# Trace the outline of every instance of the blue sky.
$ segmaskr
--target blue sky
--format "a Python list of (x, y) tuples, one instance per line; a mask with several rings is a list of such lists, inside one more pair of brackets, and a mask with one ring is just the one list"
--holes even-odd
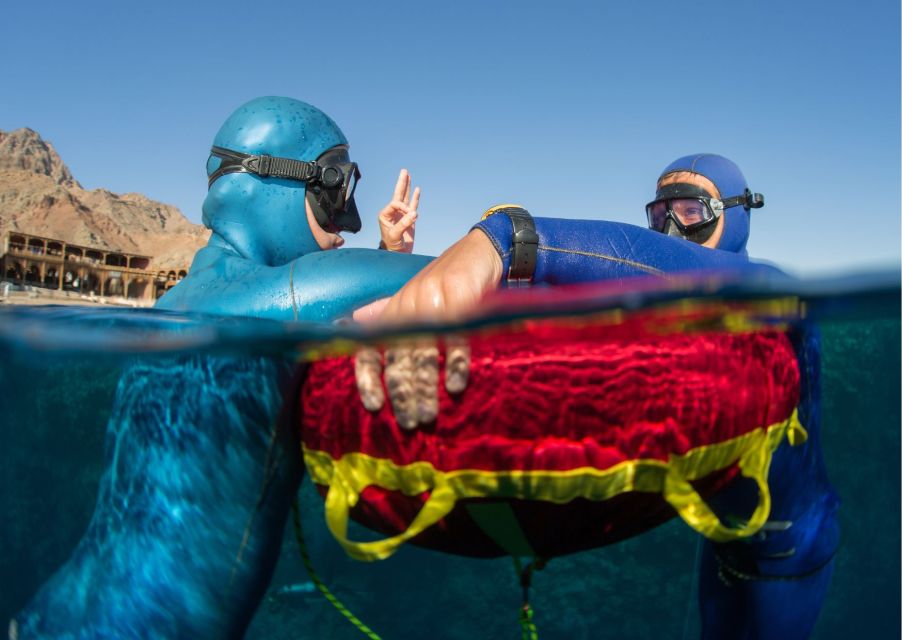
[(754, 212), (750, 254), (801, 274), (845, 272), (900, 264), (900, 13), (899, 0), (694, 2), (387, 2), (119, 2), (6, 3), (0, 47), (0, 130), (30, 127), (52, 142), (84, 187), (137, 192), (176, 206), (197, 223), (206, 188), (204, 165), (212, 138), (229, 112), (258, 95), (287, 95), (318, 105), (340, 124), (365, 175), (357, 193), (365, 228), (348, 246), (376, 246), (375, 213), (390, 195), (399, 168), (407, 167), (423, 190), (416, 251), (435, 255), (464, 233), (487, 206), (517, 201), (539, 215), (644, 223), (643, 207), (662, 168), (678, 156), (700, 151), (722, 153), (740, 164), (753, 189), (766, 194), (767, 206)]

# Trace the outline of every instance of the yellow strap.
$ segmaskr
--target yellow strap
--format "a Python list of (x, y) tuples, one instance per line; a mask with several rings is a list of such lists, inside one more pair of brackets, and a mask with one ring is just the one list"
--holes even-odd
[(801, 441), (804, 430), (798, 422), (796, 412), (781, 428), (754, 432), (739, 460), (739, 468), (742, 475), (755, 481), (758, 487), (759, 497), (758, 504), (746, 523), (734, 528), (725, 526), (685, 477), (682, 462), (687, 458), (671, 460), (665, 480), (663, 496), (690, 527), (710, 540), (717, 542), (727, 542), (751, 536), (759, 531), (770, 515), (771, 499), (767, 477), (773, 453), (779, 445), (787, 431)]
[[(773, 453), (786, 436), (793, 445), (803, 442), (807, 436), (794, 411), (790, 418), (764, 429), (757, 429), (723, 442), (698, 447), (682, 455), (672, 455), (668, 461), (638, 459), (625, 461), (608, 469), (581, 468), (564, 471), (488, 471), (470, 469), (444, 473), (423, 461), (404, 465), (358, 453), (348, 453), (336, 461), (324, 452), (304, 449), (306, 467), (314, 483), (329, 486), (325, 507), (327, 525), (333, 535), (352, 558), (367, 561), (381, 560), (390, 556), (403, 544), (446, 516), (453, 510), (458, 499), (491, 497), (497, 499), (514, 498), (565, 503), (577, 498), (600, 501), (631, 491), (660, 493), (690, 527), (714, 541), (724, 542), (754, 535), (768, 518), (772, 506), (767, 477)], [(430, 491), (430, 496), (407, 530), (390, 538), (369, 542), (357, 542), (348, 539), (348, 518), (362, 491), (369, 485), (411, 496)], [(747, 523), (735, 528), (726, 527), (690, 483), (737, 462), (742, 475), (755, 481), (759, 490), (759, 503)]]
[(359, 494), (344, 482), (334, 482), (330, 485), (325, 504), (326, 522), (331, 533), (350, 556), (358, 560), (367, 561), (381, 560), (390, 557), (401, 544), (414, 537), (436, 523), (451, 512), (455, 506), (456, 496), (448, 483), (440, 476), (436, 476), (436, 485), (432, 490), (428, 499), (418, 514), (406, 530), (399, 534), (385, 539), (369, 542), (356, 542), (349, 540), (347, 533), (349, 510), (358, 500)]

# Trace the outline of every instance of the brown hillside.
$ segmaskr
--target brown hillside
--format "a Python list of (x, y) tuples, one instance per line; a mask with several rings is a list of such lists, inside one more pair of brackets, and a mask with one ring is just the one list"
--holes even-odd
[(7, 133), (0, 130), (0, 237), (4, 237), (9, 230), (58, 239), (70, 243), (129, 253), (152, 256), (151, 269), (186, 268), (197, 250), (206, 243), (210, 232), (201, 226), (190, 223), (177, 208), (151, 200), (140, 194), (116, 194), (103, 189), (85, 190), (76, 180), (51, 145), (33, 131), (26, 128)]

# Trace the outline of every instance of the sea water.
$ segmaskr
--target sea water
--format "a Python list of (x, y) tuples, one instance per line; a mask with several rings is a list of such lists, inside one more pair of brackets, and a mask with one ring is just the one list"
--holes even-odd
[[(104, 461), (105, 431), (121, 371), (138, 359), (195, 351), (236, 355), (305, 355), (318, 343), (341, 334), (341, 329), (240, 320), (221, 321), (147, 311), (76, 308), (0, 308), (0, 503), (0, 620), (10, 619), (67, 558), (86, 529), (93, 510)], [(840, 515), (842, 534), (831, 590), (814, 633), (815, 638), (900, 638), (900, 323), (898, 276), (881, 275), (849, 283), (808, 282), (814, 318), (822, 334), (823, 445), (830, 476), (842, 500)], [(366, 565), (348, 559), (324, 527), (321, 497), (305, 482), (300, 499), (305, 544), (322, 579), (355, 614), (384, 638), (517, 638), (521, 590), (510, 559), (478, 560), (456, 557), (406, 546), (387, 561)], [(619, 544), (556, 559), (534, 577), (530, 595), (540, 639), (596, 639), (696, 638), (699, 632), (695, 578), (700, 538), (677, 518), (655, 530)], [(309, 585), (293, 529), (289, 524), (273, 582), (246, 635), (253, 639), (310, 638), (350, 639), (364, 637)]]

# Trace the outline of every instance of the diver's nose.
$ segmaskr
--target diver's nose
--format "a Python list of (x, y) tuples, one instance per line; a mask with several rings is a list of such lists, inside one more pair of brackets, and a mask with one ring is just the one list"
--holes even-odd
[(669, 236), (683, 238), (685, 237), (676, 224), (672, 219), (668, 218), (665, 223), (662, 233)]

